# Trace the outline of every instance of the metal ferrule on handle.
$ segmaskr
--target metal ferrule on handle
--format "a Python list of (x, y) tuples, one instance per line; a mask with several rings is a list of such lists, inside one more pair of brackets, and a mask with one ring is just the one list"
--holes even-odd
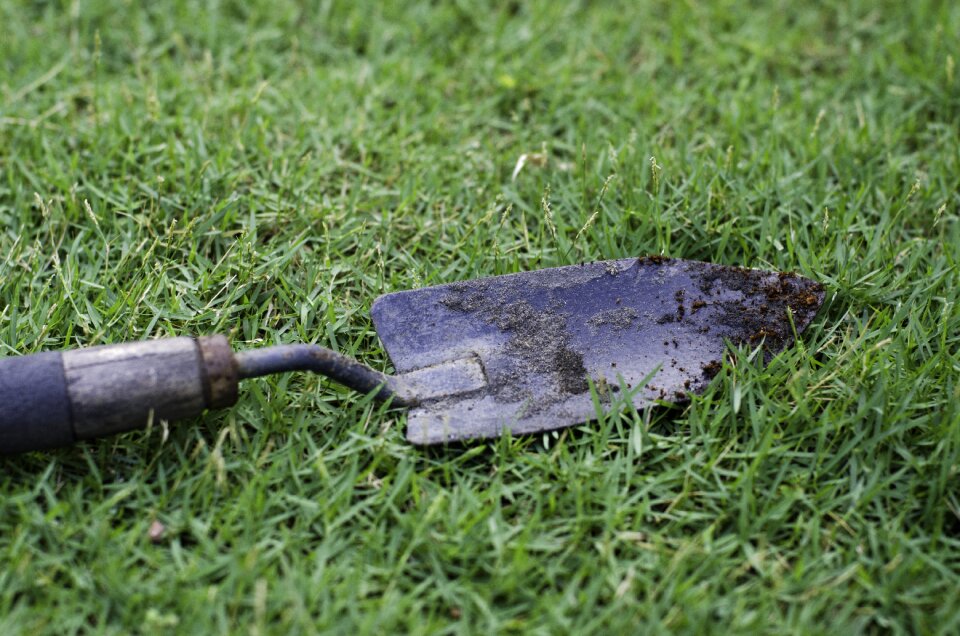
[(227, 339), (221, 335), (195, 339), (186, 337), (92, 347), (83, 349), (0, 359), (0, 453), (7, 454), (62, 446), (78, 441), (144, 427), (152, 421), (181, 419), (199, 415), (206, 409), (226, 407), (236, 403), (238, 383), (237, 366)]

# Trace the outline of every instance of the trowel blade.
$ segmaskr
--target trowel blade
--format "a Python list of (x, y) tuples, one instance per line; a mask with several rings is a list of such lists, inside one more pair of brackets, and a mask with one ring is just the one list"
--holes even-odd
[(473, 280), (383, 295), (371, 308), (375, 328), (399, 374), (458, 359), (477, 357), (488, 381), (475, 392), (425, 400), (409, 412), (407, 436), (412, 443), (427, 444), (499, 436), (506, 429), (517, 435), (555, 429), (591, 420), (618, 395), (626, 396), (638, 408), (661, 402), (681, 402), (706, 387), (719, 368), (728, 342), (764, 347), (767, 359), (792, 343), (794, 331), (804, 331), (825, 299), (821, 284), (796, 275), (659, 257), (647, 257), (589, 263)]

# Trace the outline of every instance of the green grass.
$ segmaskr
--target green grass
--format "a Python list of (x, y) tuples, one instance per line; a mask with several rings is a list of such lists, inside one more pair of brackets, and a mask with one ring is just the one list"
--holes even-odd
[[(742, 354), (682, 414), (626, 414), (564, 432), (445, 450), (422, 451), (404, 442), (404, 416), (316, 377), (297, 375), (249, 382), (234, 410), (51, 453), (3, 459), (0, 480), (0, 633), (378, 633), (873, 632), (956, 633), (960, 628), (960, 8), (957, 2), (529, 2), (320, 2), (308, 9), (295, 2), (0, 2), (0, 341), (4, 355), (178, 334), (228, 333), (240, 348), (278, 342), (315, 341), (390, 369), (367, 315), (374, 297), (383, 292), (520, 270), (649, 253), (799, 271), (826, 283), (828, 303), (801, 343), (764, 368)], [(523, 153), (545, 153), (545, 165), (528, 164), (510, 179)], [(154, 520), (167, 529), (156, 545), (147, 535)]]

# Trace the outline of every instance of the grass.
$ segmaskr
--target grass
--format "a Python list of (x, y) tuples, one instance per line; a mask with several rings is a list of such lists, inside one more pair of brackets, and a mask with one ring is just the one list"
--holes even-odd
[[(421, 451), (403, 440), (404, 416), (313, 376), (290, 376), (250, 382), (234, 410), (50, 453), (3, 459), (0, 480), (0, 633), (378, 633), (871, 632), (956, 633), (960, 628), (960, 138), (960, 4), (948, 2), (602, 2), (322, 2), (308, 9), (295, 2), (0, 2), (0, 8), (0, 341), (4, 355), (178, 334), (228, 333), (239, 347), (294, 341), (318, 342), (390, 369), (367, 315), (373, 299), (382, 292), (534, 268), (648, 253), (799, 271), (826, 283), (828, 303), (801, 343), (764, 367), (743, 353), (681, 415), (627, 413), (564, 432), (445, 450)], [(155, 520), (166, 528), (157, 544), (148, 535)], [(510, 178), (521, 154), (533, 159)]]

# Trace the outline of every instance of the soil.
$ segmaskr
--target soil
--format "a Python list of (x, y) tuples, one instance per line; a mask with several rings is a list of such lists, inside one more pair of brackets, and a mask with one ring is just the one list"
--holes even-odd
[[(739, 267), (723, 267), (697, 264), (698, 286), (704, 296), (695, 303), (698, 310), (710, 305), (716, 309), (710, 316), (710, 322), (723, 328), (724, 335), (735, 344), (763, 345), (767, 359), (793, 342), (793, 334), (787, 311), (791, 312), (797, 328), (802, 328), (812, 319), (820, 305), (824, 293), (822, 285), (791, 272), (777, 274)], [(741, 292), (732, 296), (729, 291)]]
[(707, 380), (711, 380), (718, 374), (722, 367), (721, 361), (717, 360), (712, 360), (702, 366), (702, 374)]
[(564, 395), (576, 395), (588, 391), (587, 373), (582, 355), (570, 347), (566, 316), (552, 309), (538, 310), (526, 301), (503, 302), (511, 295), (506, 289), (497, 293), (487, 285), (482, 285), (480, 290), (466, 293), (464, 289), (452, 286), (449, 294), (442, 299), (441, 303), (454, 311), (474, 313), (510, 336), (504, 349), (511, 362), (511, 367), (500, 374), (499, 382), (490, 388), (493, 393), (509, 399), (522, 399), (522, 381), (532, 374), (543, 374), (553, 379), (559, 392)]
[(639, 317), (639, 313), (634, 309), (629, 307), (622, 307), (620, 308), (598, 312), (588, 320), (588, 324), (597, 327), (609, 326), (617, 330), (625, 330), (630, 328), (635, 324)]

